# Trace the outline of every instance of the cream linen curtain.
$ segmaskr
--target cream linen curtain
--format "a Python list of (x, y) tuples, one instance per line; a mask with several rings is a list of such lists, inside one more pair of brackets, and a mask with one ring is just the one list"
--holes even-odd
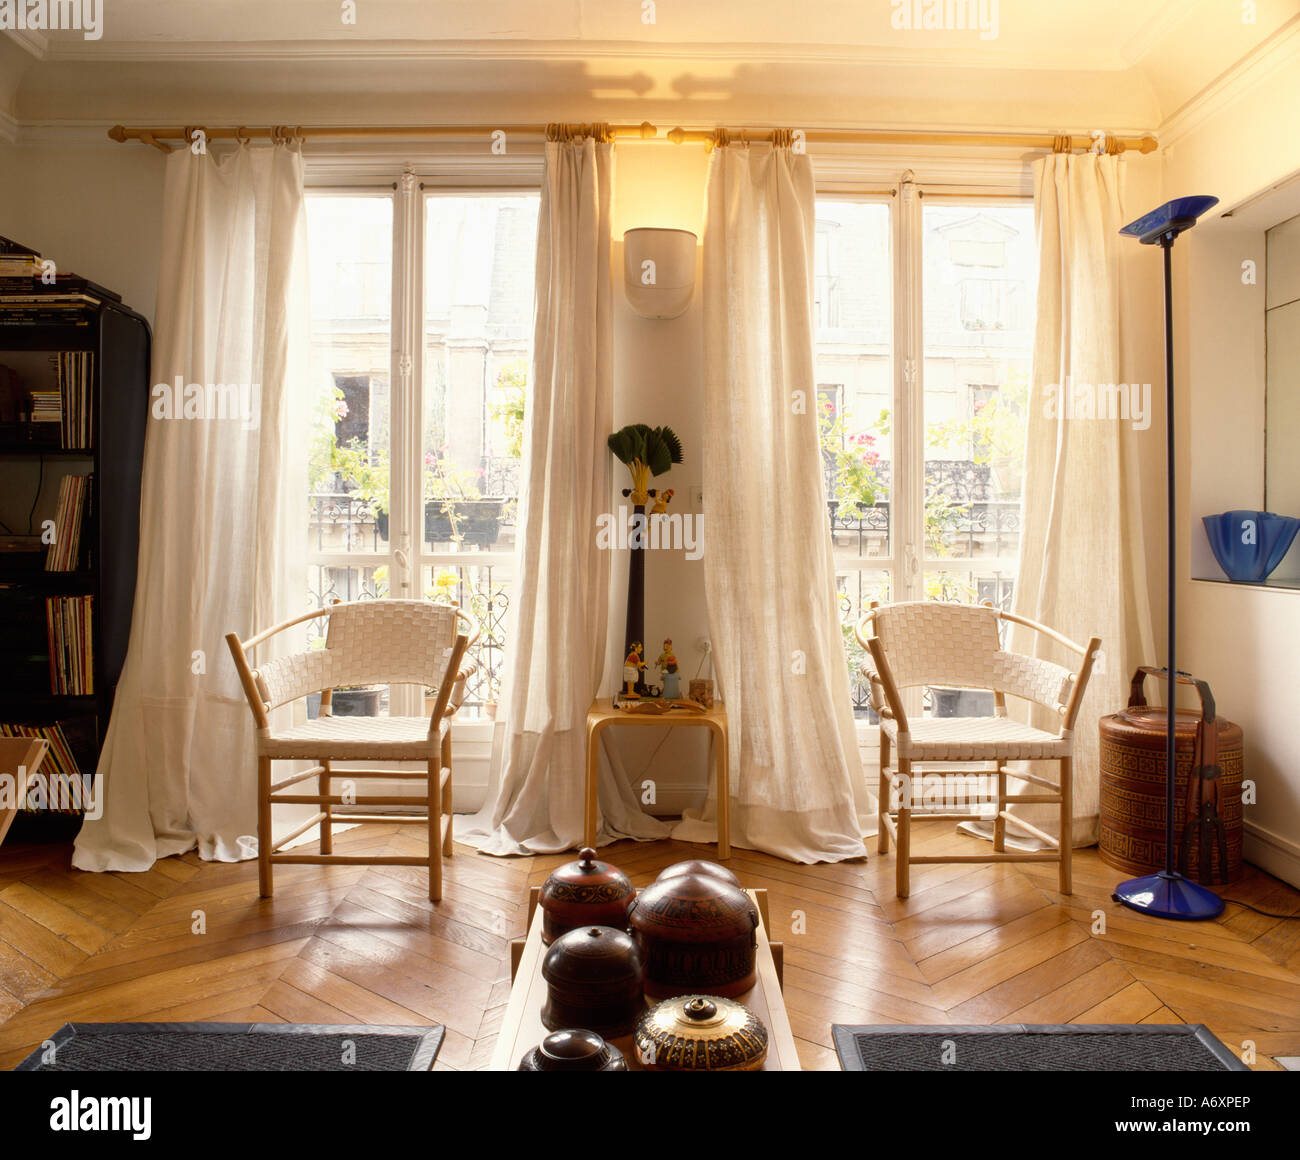
[[(1120, 229), (1127, 221), (1122, 204), (1122, 163), (1116, 156), (1053, 154), (1036, 159), (1033, 166), (1039, 262), (1036, 327), (1029, 409), (1020, 568), (1014, 610), (1082, 642), (1095, 634), (1103, 639), (1101, 667), (1094, 668), (1075, 731), (1073, 844), (1094, 845), (1098, 834), (1098, 718), (1127, 704), (1128, 683), (1135, 667), (1155, 657), (1146, 569), (1135, 432), (1129, 421), (1112, 417), (1071, 417), (1059, 403), (1062, 389), (1082, 399), (1099, 385), (1126, 381), (1120, 362)], [(1058, 833), (1057, 807), (1021, 806), (1013, 810), (1048, 833)], [(1035, 645), (1028, 630), (1015, 630), (1010, 647), (1026, 652)], [(1055, 730), (1060, 720), (1034, 709), (1033, 723)], [(988, 837), (992, 828), (980, 823), (961, 827)], [(1015, 844), (1032, 848), (1037, 844), (1020, 836)], [(1029, 783), (1017, 782), (1017, 793), (1032, 789)]]
[[(560, 852), (582, 844), (586, 716), (599, 687), (605, 660), (611, 554), (596, 547), (597, 517), (610, 509), (610, 456), (605, 440), (612, 430), (612, 316), (610, 262), (611, 145), (588, 139), (547, 142), (539, 218), (531, 395), (527, 408), (520, 524), (523, 531), (515, 565), (516, 590), (503, 702), (504, 721), (497, 729), (490, 782), (483, 808), (475, 816), (457, 820), (456, 837), (492, 854)], [(641, 812), (634, 794), (602, 762), (603, 837), (660, 837), (669, 827)]]
[[(252, 720), (223, 638), (283, 619), (302, 605), (305, 469), (301, 416), (289, 397), (302, 385), (305, 287), (305, 225), (301, 155), (287, 145), (265, 148), (242, 147), (222, 160), (180, 149), (167, 159), (153, 382), (171, 390), (177, 382), (196, 385), (211, 402), (199, 406), (197, 390), (188, 416), (178, 397), (173, 418), (160, 417), (166, 398), (155, 388), (146, 440), (138, 576), (128, 654), (96, 776), (103, 816), (85, 823), (76, 841), (73, 864), (83, 870), (145, 871), (158, 858), (196, 848), (204, 859), (234, 861), (246, 856), (236, 838), (257, 832)], [(207, 391), (218, 384), (248, 384), (241, 393)]]
[[(837, 604), (817, 426), (812, 323), (814, 192), (809, 159), (780, 142), (774, 146), (722, 146), (714, 150), (709, 171), (703, 269), (705, 585), (719, 684), (729, 717), (733, 842), (802, 863), (862, 857), (873, 811), (857, 746)], [(715, 836), (715, 787), (701, 812), (687, 815), (672, 835), (683, 840), (712, 841)]]

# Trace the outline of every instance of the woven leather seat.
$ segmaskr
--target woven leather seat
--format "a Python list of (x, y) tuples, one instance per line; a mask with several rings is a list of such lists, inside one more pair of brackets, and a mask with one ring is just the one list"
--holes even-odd
[(1003, 717), (984, 718), (927, 718), (911, 721), (909, 730), (900, 741), (897, 722), (891, 718), (883, 718), (880, 726), (896, 748), (898, 755), (919, 762), (976, 762), (1042, 759), (1070, 756), (1071, 740)]
[[(1071, 893), (1072, 757), (1074, 724), (1100, 642), (1095, 636), (1083, 647), (1046, 627), (986, 605), (973, 606), (926, 601), (873, 607), (856, 625), (857, 639), (868, 652), (861, 673), (870, 682), (872, 706), (880, 716), (879, 853), (888, 853), (891, 836), (896, 844), (896, 894), (902, 898), (910, 893), (910, 865), (943, 862), (1057, 861), (1060, 892)], [(912, 817), (985, 820), (986, 814), (914, 807), (912, 764), (923, 766), (926, 779), (970, 778), (962, 764), (976, 764), (996, 774), (997, 795), (977, 798), (971, 805), (997, 804), (991, 854), (911, 856), (910, 832)], [(995, 717), (908, 717), (902, 695), (903, 689), (933, 686), (985, 690), (994, 693)], [(1010, 652), (1001, 645), (1002, 622), (1013, 622), (1034, 631), (1045, 648), (1058, 647), (1083, 659), (1075, 672), (1040, 656)], [(1007, 718), (1006, 695), (1018, 697), (1053, 710), (1062, 722), (1056, 734)], [(1007, 793), (1008, 761), (1057, 761), (1061, 776), (1055, 783), (1035, 773), (1017, 770), (1013, 775), (1030, 784), (1031, 793)], [(1058, 805), (1059, 835), (1048, 834), (1006, 808), (1016, 802)], [(1056, 852), (1007, 852), (1005, 838), (1007, 823), (1028, 833)], [(959, 768), (933, 770), (935, 764)]]
[[(388, 760), (428, 760), (431, 750), (440, 744), (441, 736), (431, 739), (429, 735), (429, 719), (421, 717), (331, 717), (318, 717), (303, 724), (273, 732), (258, 740), (261, 754), (277, 759)], [(449, 716), (443, 723), (444, 730), (451, 726)]]
[[(264, 898), (273, 894), (272, 865), (279, 863), (355, 863), (427, 866), (430, 899), (439, 901), (442, 888), (442, 858), (452, 855), (452, 782), (451, 723), (475, 664), (464, 659), (478, 633), (470, 619), (456, 607), (424, 601), (387, 599), (335, 604), (300, 616), (241, 641), (233, 632), (226, 638), (257, 726), (259, 891)], [(332, 690), (346, 685), (418, 685), (437, 690), (430, 717), (332, 716)], [(331, 824), (335, 823), (406, 822), (428, 827), (428, 855), (333, 855)], [(329, 622), (324, 647), (266, 659), (253, 668), (248, 654), (286, 630), (307, 620)], [(346, 795), (332, 792), (334, 780), (384, 779), (420, 783), (421, 794), (358, 796), (350, 784)], [(318, 716), (303, 723), (272, 729), (270, 712), (315, 693), (321, 696)], [(276, 804), (316, 805), (319, 811), (289, 834), (272, 839), (272, 807)], [(424, 770), (332, 768), (333, 761), (422, 761)], [(284, 853), (285, 845), (318, 824), (320, 828), (319, 853)], [(316, 764), (273, 783), (272, 762), (285, 759), (309, 760)], [(404, 814), (339, 813), (340, 807), (415, 807)], [(318, 781), (316, 794), (304, 787), (285, 792), (314, 776)]]

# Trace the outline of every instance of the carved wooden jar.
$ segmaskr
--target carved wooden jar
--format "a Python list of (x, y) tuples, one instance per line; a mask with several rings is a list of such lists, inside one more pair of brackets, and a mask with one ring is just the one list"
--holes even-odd
[(740, 888), (712, 874), (684, 873), (658, 880), (635, 897), (628, 918), (643, 960), (645, 995), (658, 999), (699, 993), (730, 998), (742, 994), (755, 986), (758, 910), (751, 898)]
[(565, 932), (586, 926), (607, 926), (619, 929), (627, 929), (626, 911), (635, 893), (629, 878), (615, 866), (598, 860), (594, 848), (582, 848), (577, 861), (564, 864), (553, 871), (541, 888), (539, 902), (543, 912), (542, 939), (547, 946)]
[(542, 974), (548, 986), (548, 996), (542, 1012), (542, 1021), (548, 1029), (584, 1028), (608, 1039), (630, 1034), (643, 1010), (641, 957), (634, 941), (625, 931), (603, 926), (587, 926), (560, 935), (550, 946), (543, 961)]

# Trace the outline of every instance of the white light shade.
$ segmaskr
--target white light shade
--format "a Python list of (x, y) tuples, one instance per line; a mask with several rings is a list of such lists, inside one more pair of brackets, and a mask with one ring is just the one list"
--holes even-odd
[(683, 229), (638, 228), (624, 232), (625, 291), (630, 305), (640, 316), (658, 319), (676, 318), (686, 310), (692, 295), (696, 263), (696, 235)]

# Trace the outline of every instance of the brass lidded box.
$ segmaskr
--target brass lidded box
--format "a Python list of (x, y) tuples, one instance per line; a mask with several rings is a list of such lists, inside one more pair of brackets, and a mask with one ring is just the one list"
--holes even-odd
[(766, 1029), (755, 1014), (742, 1004), (716, 996), (690, 995), (666, 1000), (647, 1011), (638, 1022), (635, 1034), (635, 1047), (638, 1061), (649, 1070), (690, 1071), (749, 1071), (761, 1069), (767, 1055), (768, 1037)]

